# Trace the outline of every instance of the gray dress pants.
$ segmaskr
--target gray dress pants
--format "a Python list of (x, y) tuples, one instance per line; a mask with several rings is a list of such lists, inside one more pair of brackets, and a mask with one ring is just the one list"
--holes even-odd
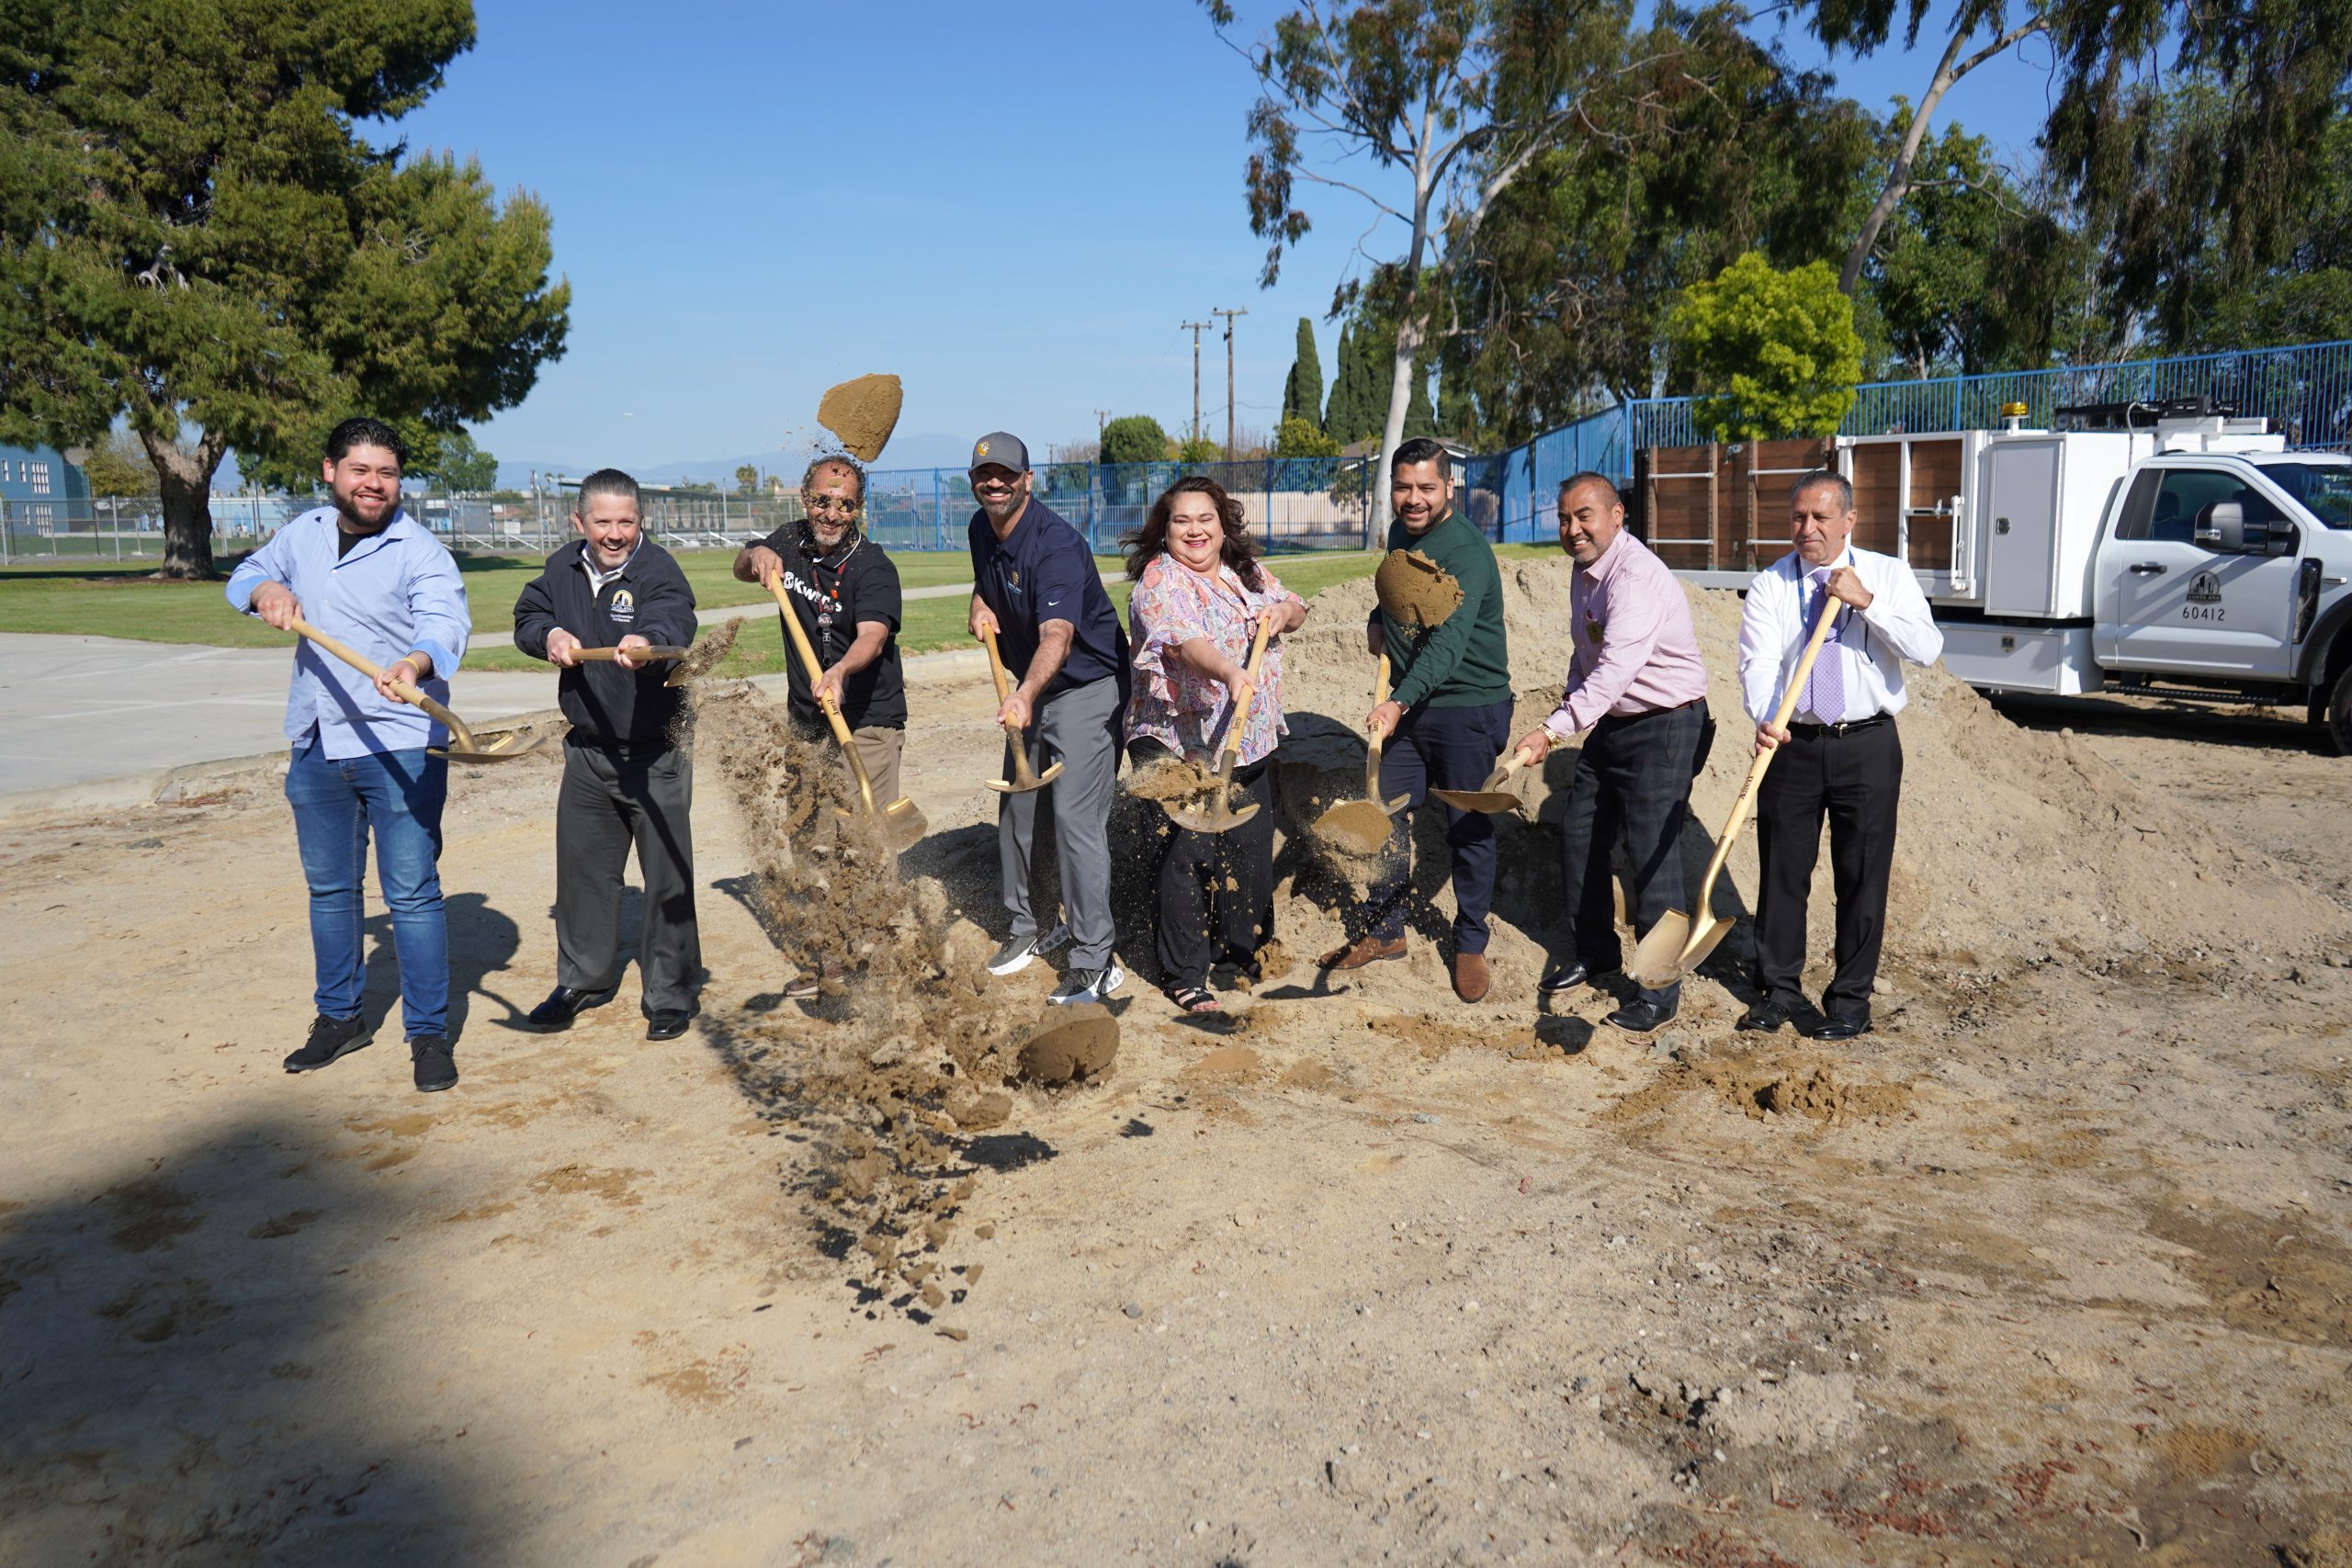
[[(1115, 788), (1124, 703), (1117, 676), (1107, 676), (1053, 695), (1039, 705), (1023, 740), (1040, 772), (1058, 758), (1065, 770), (1051, 784), (1061, 899), (1072, 931), (1071, 967), (1102, 968), (1110, 964), (1115, 934), (1112, 910), (1107, 823)], [(1040, 927), (1031, 906), (1031, 871), (1038, 797), (1045, 790), (1000, 796), (999, 834), (1002, 896), (1014, 935), (1035, 934)], [(1009, 739), (1001, 777), (1012, 777)]]
[(644, 886), (639, 957), (642, 1010), (649, 1014), (660, 1010), (692, 1010), (701, 963), (695, 902), (691, 830), (692, 760), (690, 752), (664, 743), (614, 746), (569, 738), (557, 811), (558, 882), (556, 909), (559, 984), (596, 992), (617, 986), (621, 964), (618, 948), (624, 872), (633, 844)]

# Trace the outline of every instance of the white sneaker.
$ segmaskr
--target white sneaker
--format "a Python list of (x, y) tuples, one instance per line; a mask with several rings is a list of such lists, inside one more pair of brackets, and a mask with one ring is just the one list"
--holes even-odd
[(1001, 976), (1012, 975), (1026, 967), (1033, 958), (1051, 952), (1069, 942), (1069, 932), (1066, 922), (1045, 932), (1013, 936), (1008, 939), (987, 961), (986, 966), (990, 974)]
[(1049, 1004), (1063, 1005), (1105, 1001), (1125, 984), (1127, 976), (1114, 962), (1100, 970), (1074, 966), (1066, 972), (1060, 984), (1047, 998)]

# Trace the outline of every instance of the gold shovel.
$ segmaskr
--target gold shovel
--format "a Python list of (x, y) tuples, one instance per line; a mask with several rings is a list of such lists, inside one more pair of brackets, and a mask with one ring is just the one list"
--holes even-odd
[[(877, 807), (872, 784), (845, 719), (837, 704), (828, 695), (820, 705), (855, 782), (863, 812), (876, 820), (893, 849), (902, 851), (920, 840), (927, 830), (927, 822), (910, 798), (904, 796)], [(779, 606), (785, 626), (804, 665), (813, 692), (824, 674), (778, 573), (771, 579), (770, 589)]]
[[(1013, 779), (1010, 781), (984, 781), (987, 788), (1003, 794), (1033, 792), (1054, 781), (1063, 771), (1064, 762), (1057, 759), (1041, 774), (1034, 771), (1021, 730), (1011, 724), (1004, 726), (1013, 761)], [(981, 634), (986, 646), (1000, 707), (1006, 701), (1010, 691), (1009, 677), (1000, 657), (994, 626), (984, 626)]]
[(1253, 800), (1236, 810), (1230, 801), (1231, 779), (1261, 674), (1265, 649), (1271, 631), (1271, 615), (1261, 614), (1247, 673), (1250, 689), (1233, 708), (1216, 773), (1205, 795), (1205, 807), (1201, 797), (1162, 801), (1164, 810), (1178, 826), (1192, 831), (1215, 834), (1228, 831), (1253, 818), (1260, 807)]
[[(1752, 810), (1762, 781), (1778, 747), (1758, 754), (1712, 855), (1695, 903), (1702, 916), (1694, 927), (1690, 914), (1668, 909), (1640, 941), (1624, 972), (1639, 985), (1651, 990), (1671, 986), (1704, 960), (1731, 931), (1736, 921), (1712, 915), (1712, 893), (1732, 845)], [(1785, 730), (1802, 694), (1818, 652), (1837, 615), (1846, 607), (1842, 601), (1828, 596), (1772, 721), (1774, 728)]]
[(1518, 772), (1531, 765), (1532, 761), (1525, 751), (1516, 751), (1499, 763), (1477, 790), (1429, 789), (1430, 795), (1460, 811), (1496, 814), (1516, 811), (1521, 803), (1516, 795), (1503, 787)]
[[(1344, 853), (1361, 859), (1377, 854), (1390, 836), (1390, 818), (1408, 803), (1409, 795), (1401, 795), (1385, 803), (1380, 795), (1379, 773), (1383, 737), (1374, 732), (1368, 738), (1364, 799), (1340, 802), (1326, 810), (1311, 826), (1314, 833)], [(1388, 700), (1390, 665), (1385, 653), (1378, 658), (1374, 707)]]
[[(523, 738), (517, 731), (503, 732), (485, 746), (454, 713), (412, 684), (395, 682), (392, 692), (402, 701), (418, 706), (450, 731), (451, 741), (443, 748), (430, 750), (429, 754), (461, 762), (482, 763), (510, 761), (531, 753), (543, 744), (546, 737)], [(288, 629), (297, 632), (372, 680), (381, 674), (380, 669), (351, 648), (298, 615), (289, 622)]]

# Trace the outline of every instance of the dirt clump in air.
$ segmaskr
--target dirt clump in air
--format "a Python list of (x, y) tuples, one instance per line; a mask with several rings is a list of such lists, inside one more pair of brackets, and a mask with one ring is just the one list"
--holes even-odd
[(1399, 624), (1425, 628), (1440, 626), (1460, 606), (1464, 596), (1459, 581), (1427, 556), (1416, 550), (1397, 549), (1389, 551), (1374, 575), (1374, 590), (1382, 608)]
[(1080, 1003), (1059, 1009), (1020, 1048), (1018, 1059), (1021, 1077), (1043, 1084), (1082, 1082), (1105, 1071), (1115, 1058), (1119, 1037), (1118, 1021), (1100, 1003)]
[[(851, 1263), (863, 1299), (923, 1316), (963, 1298), (961, 1288), (939, 1300), (942, 1256), (977, 1188), (977, 1173), (963, 1155), (970, 1134), (1008, 1122), (1017, 1102), (1001, 1086), (1017, 1075), (1028, 1021), (985, 984), (986, 936), (953, 915), (946, 890), (933, 877), (905, 878), (873, 819), (856, 812), (853, 788), (831, 744), (799, 734), (784, 707), (741, 683), (696, 687), (693, 728), (725, 779), (752, 847), (753, 910), (792, 972), (826, 976), (821, 997), (804, 1011), (786, 1003), (718, 1027), (721, 1047), (745, 1094), (806, 1142), (806, 1162), (786, 1179), (804, 1196), (823, 1248)], [(1084, 1059), (1098, 1075), (1110, 1055), (1099, 1048)]]
[(890, 374), (869, 374), (835, 385), (823, 393), (818, 411), (818, 421), (842, 441), (845, 449), (862, 462), (871, 463), (880, 455), (895, 428), (901, 411), (903, 392), (899, 378)]
[(1189, 760), (1171, 756), (1154, 761), (1130, 772), (1123, 786), (1125, 794), (1142, 800), (1159, 802), (1183, 799), (1204, 794), (1217, 783), (1214, 772)]

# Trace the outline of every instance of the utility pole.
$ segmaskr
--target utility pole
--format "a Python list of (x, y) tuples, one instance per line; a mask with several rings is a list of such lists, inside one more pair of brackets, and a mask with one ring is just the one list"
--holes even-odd
[(1104, 432), (1109, 411), (1099, 409), (1095, 411), (1098, 420), (1098, 444), (1097, 461), (1100, 461), (1101, 445)]
[(1227, 425), (1224, 459), (1228, 463), (1236, 461), (1234, 337), (1234, 317), (1249, 313), (1246, 308), (1230, 310), (1212, 309), (1210, 315), (1226, 317), (1225, 338), (1227, 354)]
[(1180, 330), (1190, 330), (1193, 334), (1193, 387), (1191, 439), (1196, 442), (1200, 437), (1200, 333), (1211, 323), (1186, 321), (1180, 324)]

